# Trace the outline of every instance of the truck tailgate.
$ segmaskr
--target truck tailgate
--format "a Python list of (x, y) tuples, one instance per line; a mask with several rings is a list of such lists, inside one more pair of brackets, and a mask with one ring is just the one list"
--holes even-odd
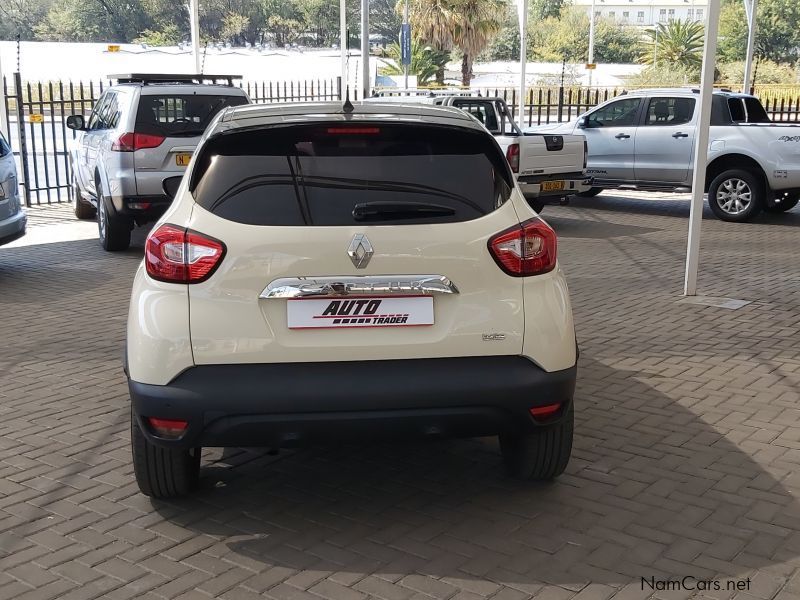
[(546, 173), (550, 174), (565, 173), (579, 173), (584, 169), (585, 139), (583, 135), (564, 135), (540, 133), (526, 133), (518, 139), (520, 146), (520, 164), (519, 173), (521, 177)]

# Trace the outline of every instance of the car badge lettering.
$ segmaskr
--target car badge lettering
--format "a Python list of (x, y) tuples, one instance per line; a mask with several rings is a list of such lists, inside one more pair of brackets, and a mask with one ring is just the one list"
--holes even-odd
[(353, 238), (348, 248), (347, 253), (355, 267), (358, 269), (366, 268), (374, 253), (373, 247), (365, 234), (356, 234)]

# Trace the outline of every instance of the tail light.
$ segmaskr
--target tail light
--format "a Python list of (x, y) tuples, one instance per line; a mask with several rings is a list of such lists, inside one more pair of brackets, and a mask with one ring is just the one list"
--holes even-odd
[(553, 404), (545, 405), (543, 406), (533, 407), (529, 409), (531, 416), (538, 420), (544, 420), (551, 417), (559, 412), (561, 407), (561, 403), (557, 403)]
[(587, 167), (588, 153), (588, 144), (586, 140), (584, 139), (583, 143), (584, 151), (583, 167), (584, 171)]
[(520, 155), (520, 148), (519, 144), (512, 144), (507, 147), (506, 155), (507, 159), (513, 173), (519, 173)]
[(199, 283), (209, 278), (220, 264), (225, 253), (225, 245), (220, 241), (182, 227), (165, 223), (149, 234), (145, 244), (145, 267), (149, 276), (157, 280), (172, 283)]
[(130, 132), (122, 134), (117, 140), (112, 143), (111, 150), (121, 152), (133, 152), (140, 149), (155, 148), (161, 145), (166, 138), (164, 136)]
[(557, 240), (555, 232), (543, 221), (538, 218), (534, 218), (501, 232), (490, 238), (488, 245), (490, 253), (500, 268), (507, 274), (519, 277), (537, 275), (550, 272), (555, 268), (557, 255)]

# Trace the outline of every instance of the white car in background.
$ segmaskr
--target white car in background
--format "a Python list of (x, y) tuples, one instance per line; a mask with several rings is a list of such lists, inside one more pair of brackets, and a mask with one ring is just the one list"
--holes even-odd
[(0, 132), (0, 246), (9, 243), (23, 236), (26, 231), (27, 216), (25, 211), (22, 207), (18, 190), (18, 181), (14, 157), (10, 147), (3, 135)]
[[(688, 191), (692, 183), (694, 144), (697, 126), (698, 90), (680, 88), (639, 90), (615, 98), (596, 107), (569, 123), (532, 127), (530, 131), (553, 133), (584, 133), (588, 144), (588, 174), (594, 177), (593, 189), (583, 195), (594, 195), (605, 189), (627, 189)], [(711, 210), (721, 220), (739, 222), (752, 220), (761, 212), (782, 213), (796, 206), (800, 197), (800, 125), (772, 122), (758, 99), (754, 96), (717, 90), (713, 96), (707, 173), (705, 185)]]

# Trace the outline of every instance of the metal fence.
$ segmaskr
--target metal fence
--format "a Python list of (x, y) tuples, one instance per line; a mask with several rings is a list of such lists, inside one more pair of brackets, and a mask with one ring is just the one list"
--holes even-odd
[[(76, 133), (66, 127), (66, 118), (71, 114), (88, 114), (97, 99), (110, 82), (22, 82), (19, 72), (14, 73), (10, 82), (3, 78), (1, 110), (5, 111), (12, 145), (19, 160), (20, 181), (25, 202), (27, 206), (70, 201), (73, 193), (71, 167), (68, 154), (68, 147)], [(623, 93), (623, 88), (564, 87), (531, 88), (526, 93), (524, 113), (518, 116), (518, 90), (511, 88), (473, 88), (472, 92), (487, 96), (498, 96), (505, 100), (519, 124), (523, 127), (568, 121), (596, 105)], [(341, 82), (337, 78), (328, 80), (242, 82), (241, 86), (255, 103), (273, 103), (330, 100), (342, 100)], [(797, 87), (777, 90), (766, 86), (758, 86), (755, 92), (762, 100), (769, 115), (775, 121), (800, 122), (800, 91)], [(353, 91), (350, 98), (357, 101), (359, 92)]]

